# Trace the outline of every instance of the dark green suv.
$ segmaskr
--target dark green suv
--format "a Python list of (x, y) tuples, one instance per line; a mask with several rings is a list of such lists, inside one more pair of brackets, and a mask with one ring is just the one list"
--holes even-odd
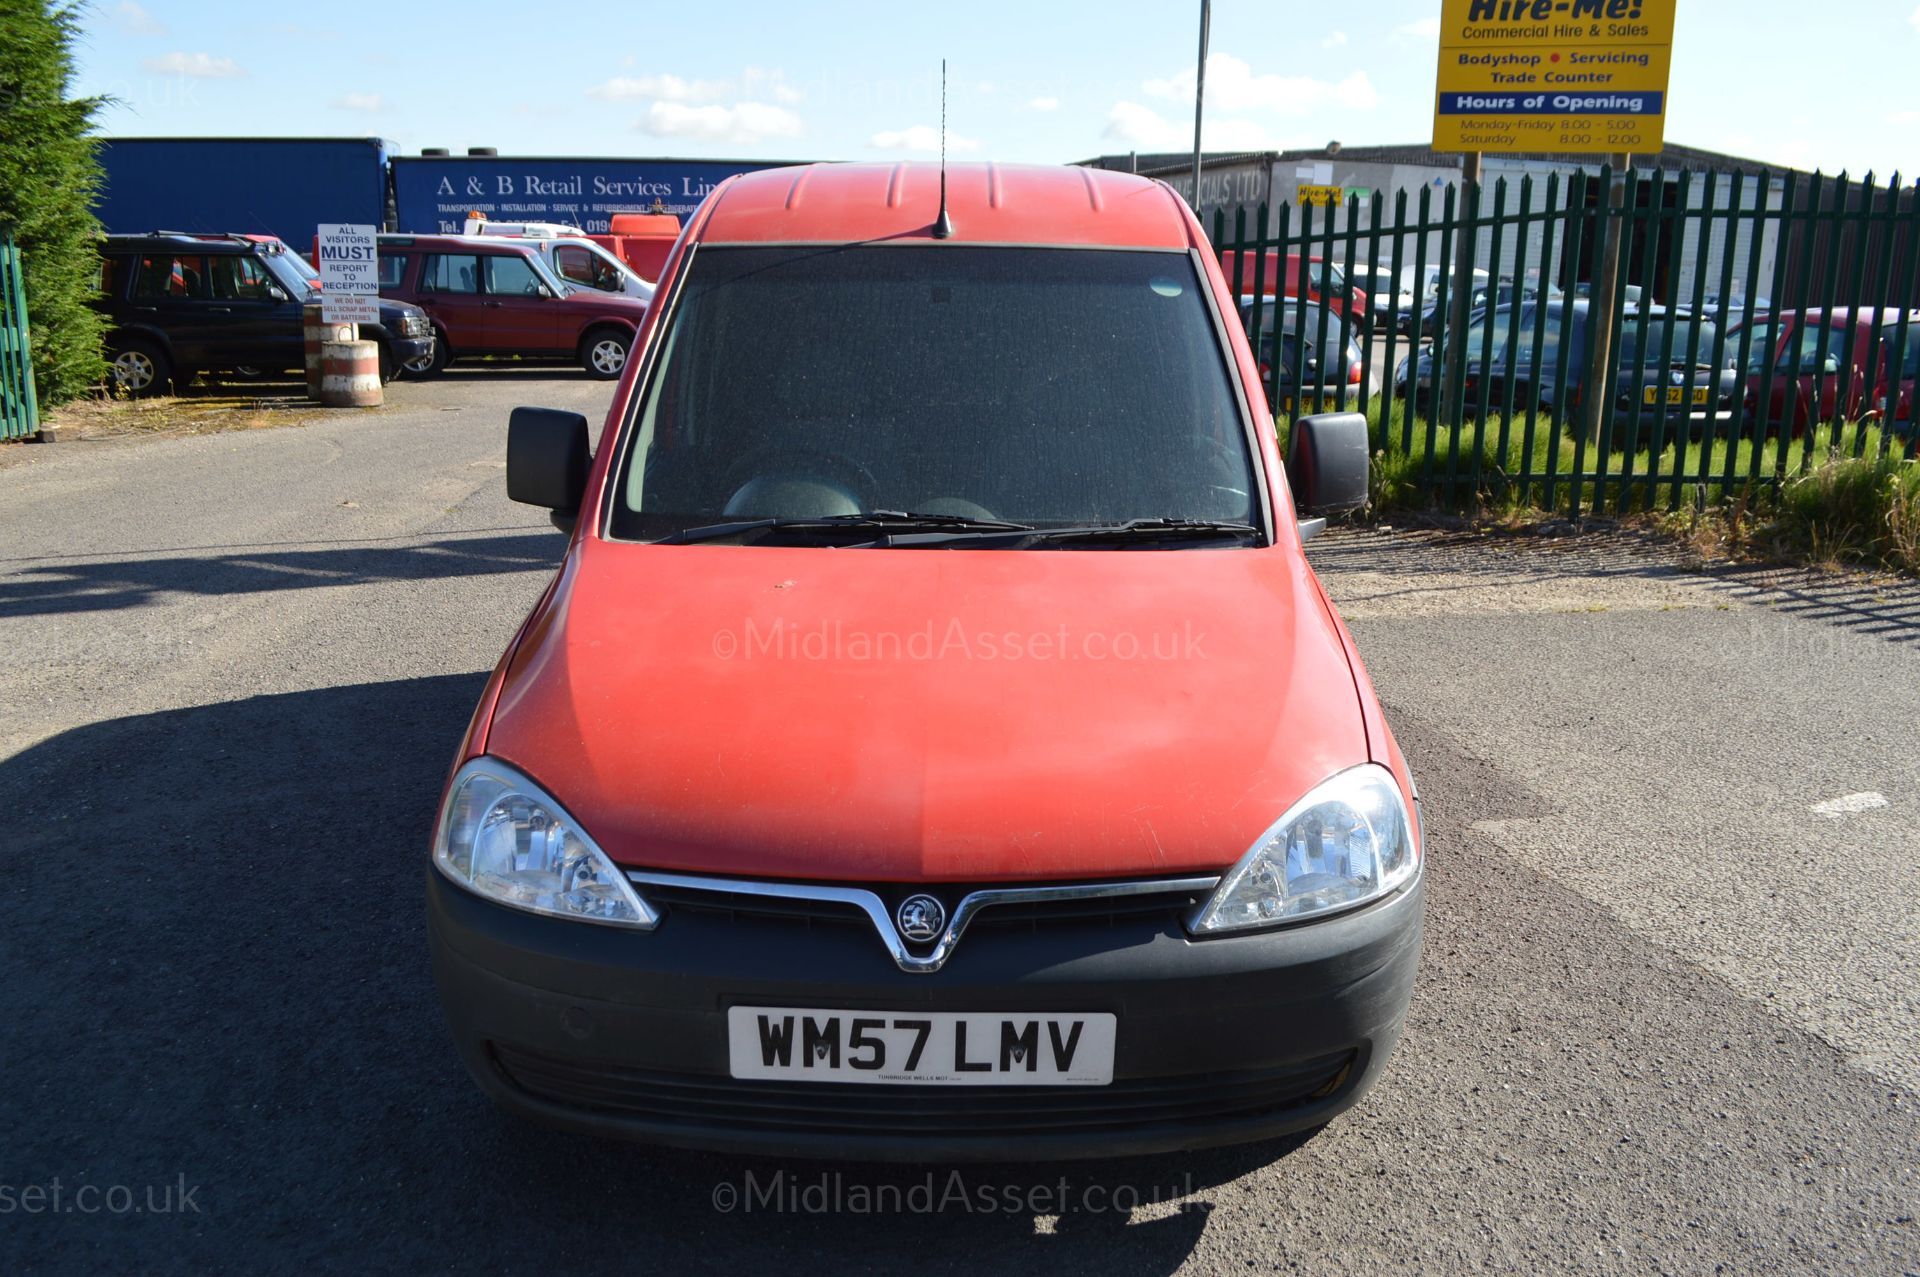
[[(317, 271), (280, 240), (268, 235), (159, 233), (102, 237), (100, 292), (95, 304), (109, 319), (108, 351), (118, 389), (137, 396), (163, 393), (205, 370), (257, 376), (304, 367), (302, 304), (317, 297)], [(361, 324), (361, 337), (378, 343), (382, 381), (388, 380), (409, 362), (433, 357), (434, 336), (430, 321), (418, 306), (382, 299), (379, 324)]]

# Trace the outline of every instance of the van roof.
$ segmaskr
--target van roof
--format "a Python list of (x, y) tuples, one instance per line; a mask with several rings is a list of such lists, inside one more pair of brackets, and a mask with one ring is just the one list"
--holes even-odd
[(423, 247), (451, 253), (455, 252), (470, 253), (478, 252), (511, 255), (537, 254), (536, 240), (500, 235), (419, 234), (404, 232), (380, 232), (375, 235), (377, 244), (387, 248)]
[[(1133, 175), (1086, 168), (977, 162), (947, 165), (948, 214), (954, 233), (943, 242), (1150, 248), (1185, 251), (1200, 244), (1184, 202), (1165, 184)], [(886, 239), (929, 240), (940, 202), (940, 165), (930, 162), (821, 164), (759, 171), (731, 178), (718, 189), (698, 240), (705, 243), (851, 243)]]

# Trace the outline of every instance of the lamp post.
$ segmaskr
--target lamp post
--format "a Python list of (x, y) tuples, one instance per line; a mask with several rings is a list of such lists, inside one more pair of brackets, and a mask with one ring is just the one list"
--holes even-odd
[(1192, 174), (1193, 178), (1192, 205), (1197, 216), (1200, 210), (1200, 187), (1202, 163), (1202, 122), (1205, 70), (1209, 38), (1210, 14), (1210, 0), (1201, 0), (1198, 59), (1197, 64), (1195, 114)]

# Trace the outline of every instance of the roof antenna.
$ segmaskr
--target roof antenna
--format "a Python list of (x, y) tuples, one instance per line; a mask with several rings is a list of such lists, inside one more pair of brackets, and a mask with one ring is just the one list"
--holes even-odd
[(946, 141), (946, 59), (942, 59), (940, 161), (940, 203), (938, 215), (931, 228), (932, 238), (943, 239), (951, 237), (953, 230), (947, 206)]

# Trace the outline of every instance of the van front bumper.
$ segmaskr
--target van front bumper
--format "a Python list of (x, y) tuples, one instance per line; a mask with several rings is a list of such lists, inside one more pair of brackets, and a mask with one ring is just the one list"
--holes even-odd
[[(457, 1049), (482, 1090), (508, 1111), (582, 1132), (726, 1152), (924, 1162), (1136, 1155), (1260, 1140), (1319, 1125), (1355, 1104), (1383, 1071), (1409, 1005), (1422, 936), (1424, 877), (1387, 899), (1338, 917), (1257, 934), (1190, 940), (1176, 918), (1127, 915), (969, 929), (939, 972), (911, 974), (897, 966), (872, 927), (667, 906), (657, 930), (641, 932), (534, 915), (483, 899), (428, 870), (430, 940), (436, 977)], [(1106, 1011), (1117, 1017), (1113, 1079), (1107, 1086), (977, 1087), (750, 1081), (730, 1077), (727, 1011), (733, 1005), (888, 1011)]]

